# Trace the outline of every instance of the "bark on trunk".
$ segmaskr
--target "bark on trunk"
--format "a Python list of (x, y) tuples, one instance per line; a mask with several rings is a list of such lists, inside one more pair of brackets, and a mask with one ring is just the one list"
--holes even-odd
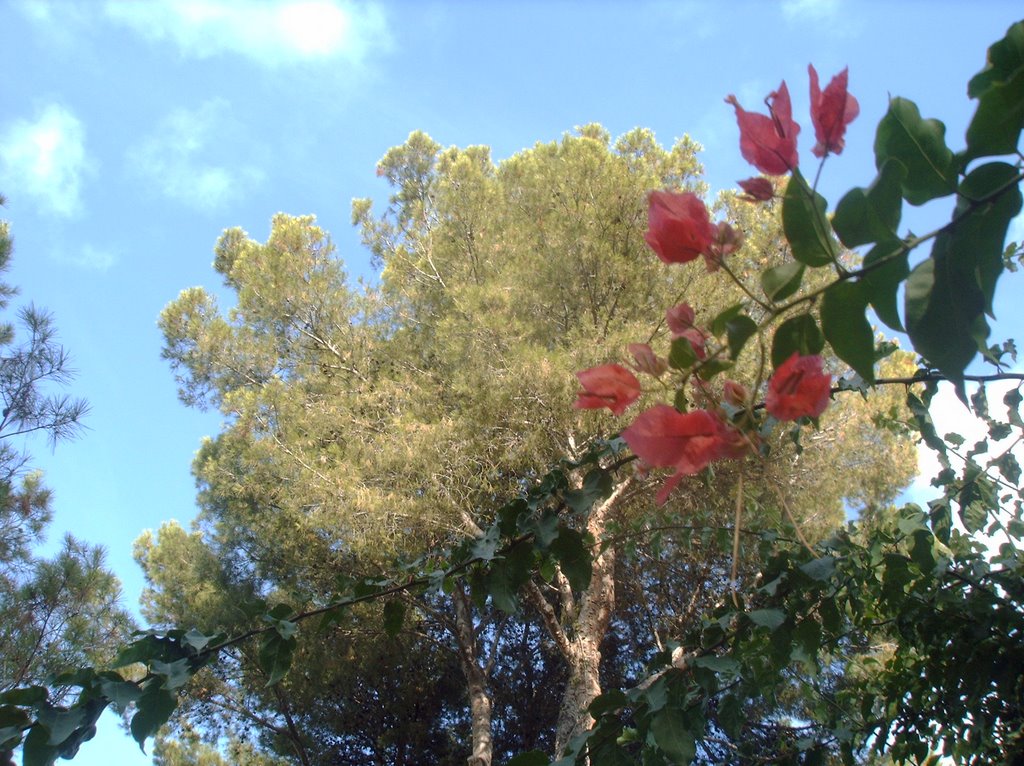
[(615, 600), (614, 566), (615, 556), (613, 548), (609, 548), (594, 561), (591, 583), (581, 599), (579, 616), (574, 624), (573, 637), (568, 643), (570, 651), (567, 657), (570, 673), (560, 706), (556, 732), (556, 752), (560, 754), (573, 738), (591, 727), (594, 721), (586, 709), (601, 694), (600, 671), (601, 656), (600, 645), (606, 634)]
[[(560, 705), (556, 727), (555, 754), (558, 758), (574, 737), (590, 728), (594, 721), (586, 710), (595, 698), (601, 694), (600, 675), (601, 652), (600, 645), (606, 634), (615, 605), (615, 550), (610, 546), (593, 561), (591, 580), (576, 605), (564, 577), (559, 577), (559, 614), (534, 582), (529, 585), (529, 597), (540, 613), (544, 623), (566, 661), (570, 672)], [(587, 523), (587, 530), (598, 540), (604, 535), (606, 524), (632, 482), (626, 478), (603, 503), (593, 509)]]
[(468, 595), (460, 583), (452, 593), (455, 616), (455, 633), (459, 650), (460, 661), (466, 680), (471, 716), (471, 754), (468, 759), (468, 766), (490, 766), (492, 762), (493, 739), (492, 734), (492, 702), (488, 687), (489, 664), (481, 667), (476, 635), (472, 618), (472, 606)]

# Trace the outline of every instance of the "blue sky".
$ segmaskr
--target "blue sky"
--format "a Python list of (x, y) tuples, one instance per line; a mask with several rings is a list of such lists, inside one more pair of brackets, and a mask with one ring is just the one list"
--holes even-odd
[[(814, 136), (807, 115), (807, 64), (814, 63), (825, 82), (845, 65), (862, 113), (848, 133), (846, 153), (829, 160), (821, 189), (833, 202), (849, 187), (871, 181), (873, 132), (891, 93), (916, 100), (923, 114), (944, 120), (950, 145), (958, 149), (974, 106), (966, 99), (966, 81), (983, 66), (985, 50), (1021, 15), (1019, 2), (796, 0), (748, 2), (545, 2), (351, 3), (340, 0), (85, 2), (8, 1), (0, 5), (0, 67), (5, 74), (0, 109), (0, 185), (17, 247), (9, 280), (21, 288), (21, 299), (50, 309), (79, 372), (73, 391), (93, 405), (84, 437), (51, 450), (44, 442), (28, 445), (56, 495), (53, 541), (65, 530), (108, 548), (108, 563), (124, 581), (127, 602), (134, 605), (143, 584), (130, 554), (133, 539), (170, 518), (186, 522), (195, 514), (190, 462), (202, 436), (218, 432), (219, 415), (193, 412), (177, 402), (172, 374), (159, 356), (158, 312), (186, 286), (220, 287), (211, 266), (213, 245), (223, 228), (239, 226), (263, 240), (274, 212), (313, 213), (332, 234), (352, 274), (369, 274), (369, 260), (348, 220), (350, 199), (388, 193), (373, 167), (386, 150), (420, 128), (445, 145), (489, 144), (498, 159), (586, 123), (599, 121), (615, 136), (637, 126), (651, 127), (665, 145), (687, 132), (707, 148), (703, 156), (712, 190), (755, 174), (739, 155), (737, 127), (724, 97), (732, 92), (751, 111), (784, 79), (789, 83), (806, 161)], [(109, 724), (75, 761), (82, 764), (149, 762)], [(999, 337), (1011, 335), (1019, 317), (1003, 300)]]

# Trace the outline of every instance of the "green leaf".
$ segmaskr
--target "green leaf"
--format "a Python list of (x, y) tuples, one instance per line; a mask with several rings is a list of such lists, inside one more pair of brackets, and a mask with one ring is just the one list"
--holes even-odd
[(992, 88), (1004, 82), (1024, 65), (1024, 22), (1018, 22), (1010, 26), (1005, 37), (988, 48), (986, 59), (986, 65), (983, 70), (973, 77), (968, 84), (968, 94), (970, 98), (976, 99), (981, 97)]
[(810, 266), (824, 266), (836, 261), (839, 251), (837, 243), (832, 234), (832, 229), (826, 217), (827, 202), (822, 196), (811, 190), (799, 170), (794, 170), (784, 196), (782, 215), (784, 232), (792, 250), (795, 260)]
[(840, 631), (842, 627), (842, 618), (836, 605), (834, 598), (825, 598), (819, 605), (818, 611), (822, 621), (823, 628), (834, 635)]
[(800, 566), (801, 571), (813, 580), (818, 581), (826, 581), (835, 573), (836, 559), (830, 555), (826, 555), (814, 559)]
[(690, 368), (696, 363), (698, 358), (695, 350), (691, 342), (685, 337), (673, 339), (670, 349), (668, 360), (669, 366), (674, 369), (681, 370), (685, 370)]
[(734, 676), (739, 674), (740, 670), (740, 665), (734, 658), (727, 656), (706, 655), (695, 658), (692, 664), (697, 667), (703, 667), (717, 673), (722, 673)]
[[(1002, 246), (1010, 221), (1021, 210), (1021, 192), (1016, 186), (1005, 187), (1016, 171), (1004, 163), (989, 163), (976, 169), (964, 179), (954, 215), (954, 223), (937, 236), (930, 257), (914, 268), (906, 282), (905, 309), (907, 330), (916, 351), (954, 382), (960, 382), (965, 368), (980, 349), (986, 349), (989, 330), (984, 314), (990, 312), (997, 280), (1002, 270)], [(996, 198), (980, 206), (970, 200), (988, 197), (999, 189), (1005, 189)]]
[(993, 482), (989, 479), (980, 466), (972, 462), (965, 464), (963, 486), (957, 497), (957, 502), (960, 507), (960, 518), (966, 530), (972, 533), (979, 531), (986, 525), (989, 514), (997, 510), (999, 506), (997, 495)]
[(1015, 153), (1024, 121), (1024, 22), (1018, 22), (1010, 27), (1005, 37), (989, 48), (986, 67), (969, 82), (968, 92), (971, 98), (979, 98), (979, 106), (966, 132), (967, 148), (961, 158), (964, 166), (972, 159), (982, 156), (1009, 154)]
[(930, 200), (951, 194), (956, 190), (957, 170), (952, 151), (945, 144), (945, 124), (933, 119), (923, 120), (915, 103), (898, 97), (890, 100), (889, 110), (878, 125), (874, 148), (877, 167), (880, 171), (891, 158), (899, 161), (907, 170), (901, 185), (903, 196), (911, 204), (920, 205)]
[(569, 581), (570, 585), (574, 590), (582, 591), (589, 585), (592, 572), (592, 563), (589, 550), (585, 544), (583, 536), (575, 530), (564, 526), (560, 528), (558, 536), (551, 545), (551, 550), (557, 558), (562, 571)]
[(268, 676), (266, 687), (274, 685), (285, 676), (290, 668), (297, 643), (294, 637), (286, 638), (276, 631), (268, 633), (263, 640), (259, 653), (259, 662), (260, 666)]
[(472, 558), (488, 561), (493, 558), (498, 547), (500, 539), (500, 529), (495, 525), (488, 527), (483, 536), (474, 540), (470, 547), (470, 554)]
[(531, 576), (534, 559), (532, 546), (521, 544), (510, 549), (504, 557), (494, 559), (490, 565), (490, 569), (485, 580), (488, 592), (497, 608), (509, 614), (514, 613), (518, 607), (518, 592)]
[(807, 615), (798, 623), (792, 633), (793, 645), (791, 651), (791, 658), (804, 661), (809, 669), (817, 666), (815, 662), (821, 643), (821, 624), (811, 615)]
[(762, 272), (760, 279), (763, 292), (773, 302), (781, 301), (792, 295), (799, 289), (805, 270), (805, 264), (795, 261), (771, 268)]
[(823, 334), (838, 357), (848, 364), (868, 383), (874, 383), (874, 334), (866, 317), (867, 299), (861, 284), (849, 280), (833, 284), (824, 293), (820, 313)]
[(152, 633), (150, 633), (133, 642), (122, 650), (112, 664), (112, 667), (117, 668), (136, 663), (147, 663), (154, 659), (164, 660), (177, 658), (177, 656), (169, 656), (168, 652), (172, 643)]
[(786, 621), (786, 613), (777, 609), (761, 609), (749, 612), (748, 615), (753, 622), (757, 625), (768, 628), (773, 631), (780, 627)]
[(742, 313), (744, 307), (742, 303), (737, 303), (720, 312), (711, 322), (710, 327), (712, 334), (719, 336), (726, 331), (726, 323), (730, 320), (738, 316)]
[(177, 689), (186, 684), (191, 679), (193, 672), (187, 658), (183, 658), (170, 663), (167, 663), (155, 660), (150, 663), (150, 670), (156, 675), (161, 676), (164, 680), (163, 684), (166, 689)]
[[(1023, 207), (1017, 168), (1007, 163), (993, 162), (979, 166), (964, 178), (961, 184), (955, 215), (966, 215), (964, 219), (957, 224), (952, 236), (958, 262), (963, 261), (965, 272), (973, 266), (975, 279), (985, 299), (985, 312), (990, 316), (994, 316), (992, 308), (996, 283), (1004, 268), (1003, 249), (1009, 226)], [(991, 200), (980, 207), (972, 207), (970, 200)]]
[(110, 678), (105, 678), (100, 681), (100, 691), (106, 697), (120, 710), (124, 710), (130, 704), (138, 700), (142, 693), (142, 689), (134, 682), (123, 680), (117, 680)]
[(908, 562), (901, 554), (885, 554), (883, 558), (885, 563), (882, 580), (882, 598), (897, 608), (904, 599), (906, 594), (906, 586), (913, 581), (914, 575), (910, 570)]
[(182, 643), (191, 648), (197, 653), (202, 652), (210, 643), (214, 639), (219, 637), (215, 635), (208, 636), (193, 628), (186, 633), (182, 638)]
[(879, 243), (864, 257), (863, 268), (867, 269), (859, 279), (866, 297), (880, 319), (889, 327), (901, 332), (905, 331), (897, 306), (898, 291), (900, 286), (910, 273), (908, 255), (903, 243), (897, 239)]
[(698, 377), (703, 380), (710, 380), (720, 373), (730, 369), (734, 366), (733, 362), (720, 359), (710, 359), (702, 363), (697, 371)]
[(730, 737), (737, 737), (747, 719), (739, 699), (734, 694), (726, 694), (720, 699), (717, 710), (717, 722)]
[(401, 630), (404, 621), (405, 613), (405, 606), (399, 599), (391, 599), (385, 602), (383, 609), (383, 625), (385, 633), (392, 638), (396, 637)]
[(566, 503), (575, 513), (582, 513), (588, 512), (594, 503), (610, 494), (612, 485), (612, 477), (608, 472), (600, 468), (595, 468), (588, 472), (584, 479), (582, 486), (579, 490), (568, 490), (562, 493)]
[(832, 222), (833, 230), (846, 247), (851, 248), (866, 244), (898, 239), (898, 228), (901, 217), (902, 203), (902, 185), (907, 173), (906, 167), (896, 159), (890, 157), (881, 166), (874, 182), (867, 189), (859, 187), (851, 190), (838, 202)]
[(905, 293), (905, 308), (907, 331), (915, 350), (956, 383), (962, 380), (963, 371), (978, 351), (975, 335), (976, 331), (987, 337), (988, 329), (983, 317), (980, 298), (968, 301), (966, 296), (960, 296), (956, 279), (950, 276), (948, 246), (940, 234), (932, 256), (915, 267), (907, 279)]
[(737, 358), (748, 339), (757, 332), (757, 324), (749, 317), (745, 315), (741, 315), (732, 319), (727, 322), (726, 328), (730, 357), (734, 360)]
[(696, 740), (693, 732), (689, 731), (681, 715), (676, 712), (674, 708), (665, 708), (657, 713), (651, 720), (650, 728), (659, 749), (663, 752), (676, 764), (686, 766), (692, 762), (696, 755)]
[(53, 766), (60, 754), (60, 748), (49, 743), (49, 735), (45, 728), (37, 724), (30, 728), (24, 742), (22, 755), (23, 759), (23, 766)]
[(935, 537), (944, 543), (948, 543), (950, 539), (950, 535), (952, 528), (952, 514), (949, 502), (945, 497), (929, 502), (929, 520)]
[(934, 538), (931, 532), (926, 529), (917, 530), (913, 535), (913, 544), (911, 550), (911, 557), (923, 573), (929, 573), (935, 568), (935, 560), (933, 551), (934, 545)]
[(604, 713), (613, 712), (628, 705), (628, 699), (623, 691), (617, 689), (613, 689), (598, 696), (590, 705), (588, 709), (592, 717), (597, 718), (601, 717)]
[(0, 727), (15, 727), (19, 729), (29, 724), (32, 721), (27, 712), (20, 708), (12, 705), (2, 705), (0, 708)]
[(289, 621), (295, 614), (294, 608), (286, 603), (282, 602), (273, 606), (267, 613), (265, 620), (270, 622), (279, 621)]
[(1019, 389), (1015, 388), (1010, 390), (1004, 395), (1003, 402), (1007, 407), (1008, 411), (1008, 421), (1019, 428), (1024, 428), (1024, 420), (1022, 420), (1019, 410), (1020, 405), (1024, 399)]
[(46, 688), (42, 686), (31, 686), (12, 689), (0, 695), (0, 703), (22, 706), (33, 706), (46, 701), (48, 697), (48, 693)]
[(809, 314), (801, 314), (788, 319), (777, 328), (773, 339), (772, 352), (773, 367), (777, 367), (784, 362), (795, 352), (803, 356), (819, 354), (824, 346), (824, 338), (814, 318)]
[(47, 744), (56, 746), (62, 743), (83, 723), (86, 713), (84, 708), (75, 706), (68, 709), (61, 709), (45, 703), (37, 709), (37, 724), (44, 727), (48, 733)]
[(160, 727), (167, 722), (177, 706), (177, 698), (175, 694), (158, 684), (152, 684), (144, 692), (137, 702), (137, 711), (133, 717), (130, 726), (131, 734), (144, 752), (145, 741), (149, 736), (154, 736)]
[(976, 157), (1013, 154), (1016, 150), (1024, 120), (1024, 68), (1020, 68), (1009, 80), (991, 89), (982, 96), (977, 110), (966, 132), (967, 149), (960, 158), (964, 165)]
[[(23, 725), (15, 726), (0, 726), (0, 749), (14, 749), (21, 743), (23, 736)], [(25, 726), (28, 721), (26, 716)]]
[(540, 514), (531, 515), (524, 523), (522, 528), (524, 533), (532, 534), (537, 545), (541, 548), (547, 548), (558, 535), (559, 516), (552, 511), (548, 510)]

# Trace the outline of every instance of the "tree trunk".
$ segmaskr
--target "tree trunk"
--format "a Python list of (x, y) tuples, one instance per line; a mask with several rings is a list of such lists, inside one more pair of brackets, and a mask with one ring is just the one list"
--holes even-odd
[(601, 654), (600, 645), (607, 631), (615, 601), (614, 563), (615, 559), (614, 549), (609, 548), (594, 561), (591, 582), (581, 599), (579, 615), (573, 626), (573, 637), (567, 642), (570, 650), (567, 657), (570, 673), (560, 705), (556, 734), (556, 753), (560, 754), (573, 738), (591, 727), (594, 721), (586, 709), (601, 694), (600, 673)]
[[(601, 694), (600, 675), (601, 652), (600, 645), (607, 631), (615, 604), (615, 550), (610, 546), (593, 561), (591, 580), (580, 596), (578, 608), (565, 577), (559, 576), (560, 615), (534, 582), (529, 585), (529, 596), (540, 612), (544, 623), (566, 661), (570, 672), (560, 705), (556, 729), (555, 756), (559, 758), (573, 738), (591, 727), (594, 721), (586, 710), (595, 698)], [(587, 529), (598, 542), (603, 535), (609, 518), (632, 483), (628, 478), (617, 486), (612, 494), (592, 511), (587, 523)]]
[(460, 661), (466, 680), (471, 716), (471, 754), (468, 759), (468, 766), (490, 766), (492, 761), (493, 740), (492, 735), (492, 701), (488, 687), (489, 663), (481, 667), (472, 615), (472, 606), (468, 595), (460, 582), (452, 593), (455, 616), (455, 636), (458, 644)]

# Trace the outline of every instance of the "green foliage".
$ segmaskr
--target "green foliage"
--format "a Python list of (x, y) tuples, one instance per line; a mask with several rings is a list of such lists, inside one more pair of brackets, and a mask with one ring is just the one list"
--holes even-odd
[(780, 324), (775, 333), (773, 339), (771, 356), (773, 365), (777, 367), (789, 358), (794, 353), (804, 356), (815, 355), (820, 353), (824, 347), (824, 337), (813, 315), (805, 313), (791, 317)]
[(869, 384), (874, 382), (874, 333), (865, 315), (868, 301), (861, 282), (844, 281), (835, 283), (824, 292), (820, 309), (822, 333), (838, 357), (845, 362)]
[[(911, 204), (920, 205), (932, 199), (954, 193), (956, 185), (956, 165), (952, 151), (945, 145), (945, 126), (937, 120), (922, 118), (916, 104), (904, 98), (891, 98), (888, 112), (879, 124), (874, 145), (876, 165), (880, 172), (890, 165), (890, 173), (897, 173), (905, 199)], [(896, 172), (892, 160), (907, 170), (905, 174)]]
[[(51, 497), (40, 472), (32, 470), (25, 446), (32, 434), (45, 435), (52, 445), (77, 434), (88, 407), (84, 400), (72, 398), (64, 392), (73, 377), (68, 353), (57, 341), (53, 317), (30, 305), (18, 311), (18, 322), (0, 324), (0, 623), (0, 753), (8, 752), (22, 740), (25, 731), (24, 757), (27, 764), (47, 763), (58, 757), (72, 757), (82, 742), (90, 738), (103, 704), (93, 700), (79, 708), (66, 711), (64, 706), (76, 684), (74, 671), (85, 665), (108, 663), (133, 626), (130, 616), (120, 607), (120, 583), (105, 567), (103, 550), (67, 536), (52, 558), (39, 557), (35, 550), (52, 518)], [(0, 273), (8, 269), (13, 248), (7, 222), (0, 222)], [(0, 309), (5, 308), (18, 290), (0, 281)]]
[(825, 266), (837, 261), (839, 250), (825, 215), (827, 204), (826, 200), (809, 186), (799, 170), (795, 170), (787, 187), (783, 203), (782, 220), (785, 234), (795, 260), (809, 266)]

